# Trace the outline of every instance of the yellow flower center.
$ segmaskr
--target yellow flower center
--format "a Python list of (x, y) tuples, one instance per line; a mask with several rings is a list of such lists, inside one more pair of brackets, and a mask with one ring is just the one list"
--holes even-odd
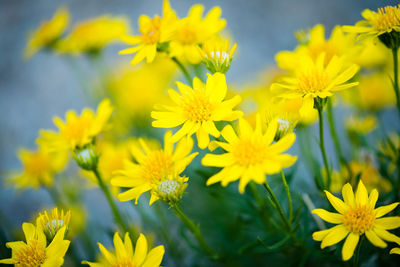
[(146, 180), (152, 183), (159, 181), (166, 176), (172, 172), (173, 162), (171, 156), (167, 154), (162, 150), (158, 150), (160, 151), (155, 151), (149, 154), (141, 164), (143, 170), (142, 175)]
[(369, 21), (374, 29), (378, 30), (379, 31), (385, 31), (390, 30), (395, 26), (396, 26), (400, 25), (400, 11), (398, 7), (386, 6), (388, 7), (383, 8), (379, 8), (377, 13), (374, 13), (374, 15)]
[(48, 156), (40, 152), (34, 153), (36, 154), (31, 155), (29, 159), (25, 162), (25, 169), (26, 173), (37, 176), (42, 174), (46, 172), (50, 169), (50, 164)]
[(305, 94), (311, 93), (315, 93), (323, 91), (328, 86), (329, 82), (329, 78), (328, 73), (322, 70), (319, 70), (315, 69), (311, 71), (306, 73), (302, 73), (298, 78), (298, 87), (299, 91)]
[(193, 25), (184, 25), (182, 28), (181, 27), (177, 33), (177, 38), (181, 43), (186, 44), (193, 44), (197, 43), (197, 34), (195, 30), (197, 28)]
[(78, 142), (82, 141), (82, 140), (87, 132), (91, 124), (91, 120), (87, 117), (79, 117), (72, 121), (67, 121), (67, 122), (64, 129), (62, 129), (61, 133), (69, 142), (73, 141)]
[(183, 111), (186, 115), (187, 119), (192, 121), (199, 122), (205, 121), (209, 119), (212, 113), (213, 107), (212, 103), (211, 103), (209, 98), (204, 91), (194, 90), (192, 94), (185, 95), (183, 99), (182, 104)]
[(237, 143), (232, 152), (235, 160), (239, 165), (247, 167), (251, 165), (254, 165), (262, 163), (267, 157), (268, 155), (268, 150), (263, 144), (254, 142), (255, 141), (247, 140), (242, 140)]
[(30, 239), (29, 244), (25, 245), (25, 243), (22, 248), (18, 249), (15, 253), (14, 257), (12, 257), (16, 260), (15, 266), (22, 267), (36, 267), (40, 266), (45, 263), (46, 258), (46, 254), (44, 248), (40, 246), (38, 241), (36, 240), (31, 240)]
[(350, 207), (348, 211), (343, 215), (343, 223), (349, 231), (353, 233), (364, 234), (364, 233), (372, 228), (375, 220), (375, 217), (372, 208), (365, 205), (360, 205), (356, 203), (356, 207), (354, 208)]
[(144, 44), (152, 44), (157, 43), (160, 39), (160, 33), (161, 19), (159, 16), (155, 16), (151, 21), (152, 21), (152, 23), (150, 27), (143, 28), (143, 27), (139, 29), (139, 31), (142, 35), (141, 38)]
[(114, 263), (109, 266), (113, 267), (134, 267), (136, 266), (132, 260), (128, 258), (124, 258), (126, 259), (117, 259)]

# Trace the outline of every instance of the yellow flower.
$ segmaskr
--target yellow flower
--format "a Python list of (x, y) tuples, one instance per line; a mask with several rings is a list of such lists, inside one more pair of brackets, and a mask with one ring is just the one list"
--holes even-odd
[(400, 245), (400, 238), (386, 231), (400, 227), (400, 217), (397, 216), (393, 217), (380, 218), (391, 211), (398, 206), (398, 202), (385, 206), (374, 208), (378, 198), (378, 192), (375, 188), (369, 195), (361, 179), (360, 181), (355, 196), (350, 184), (344, 185), (342, 191), (344, 202), (327, 191), (325, 191), (327, 197), (332, 206), (340, 213), (335, 213), (329, 212), (323, 209), (315, 209), (311, 212), (316, 214), (325, 221), (338, 225), (329, 229), (315, 232), (313, 234), (313, 239), (317, 241), (322, 241), (321, 248), (334, 245), (346, 238), (342, 250), (342, 258), (345, 262), (352, 257), (355, 249), (361, 236), (364, 234), (373, 245), (379, 247), (384, 248), (388, 245), (384, 241), (395, 242)]
[(310, 56), (303, 57), (300, 61), (292, 63), (297, 65), (293, 75), (282, 79), (281, 83), (275, 83), (271, 85), (271, 90), (279, 93), (279, 96), (286, 99), (292, 99), (302, 97), (303, 101), (302, 106), (299, 111), (301, 116), (305, 116), (312, 112), (314, 104), (314, 98), (324, 98), (332, 96), (334, 92), (339, 91), (358, 85), (358, 82), (345, 83), (354, 76), (359, 69), (357, 65), (353, 64), (349, 67), (343, 68), (344, 62), (343, 58), (341, 58), (334, 56), (325, 67), (325, 54), (321, 54), (314, 62)]
[(163, 5), (163, 14), (162, 18), (156, 15), (153, 19), (145, 15), (140, 16), (138, 22), (140, 35), (132, 36), (122, 36), (122, 40), (129, 45), (136, 45), (133, 47), (120, 51), (119, 54), (131, 54), (136, 53), (131, 62), (132, 65), (136, 65), (144, 59), (146, 58), (146, 63), (151, 63), (157, 55), (157, 52), (165, 52), (165, 44), (173, 38), (173, 32), (175, 29), (175, 24), (177, 20), (177, 17), (175, 13), (171, 8), (168, 0), (164, 0)]
[(377, 122), (375, 117), (371, 115), (370, 115), (363, 118), (355, 117), (353, 116), (346, 118), (345, 123), (346, 128), (348, 131), (355, 132), (359, 134), (365, 135), (377, 128)]
[(107, 121), (111, 115), (113, 108), (110, 103), (109, 99), (105, 99), (99, 104), (96, 115), (91, 109), (83, 109), (81, 116), (78, 116), (75, 111), (71, 110), (66, 113), (66, 122), (64, 122), (58, 117), (54, 117), (53, 121), (59, 129), (59, 132), (47, 131), (42, 130), (40, 133), (42, 137), (37, 141), (40, 143), (47, 144), (51, 149), (56, 151), (69, 150), (74, 150), (78, 148), (83, 148), (93, 142), (95, 137), (105, 129)]
[(229, 69), (232, 58), (237, 46), (236, 42), (229, 51), (229, 40), (227, 39), (224, 40), (220, 35), (216, 35), (215, 37), (208, 40), (203, 44), (202, 48), (199, 47), (199, 51), (202, 57), (204, 63), (207, 69), (212, 73), (220, 72), (225, 74)]
[(150, 206), (154, 202), (160, 198), (155, 189), (165, 180), (172, 176), (173, 179), (183, 172), (186, 167), (198, 153), (191, 153), (193, 146), (193, 140), (189, 137), (181, 139), (174, 149), (173, 143), (171, 136), (171, 132), (167, 131), (164, 137), (164, 149), (156, 148), (152, 147), (152, 143), (147, 142), (143, 139), (139, 139), (139, 144), (133, 144), (130, 149), (132, 155), (136, 163), (126, 160), (122, 170), (115, 171), (114, 176), (111, 181), (111, 185), (130, 188), (130, 189), (118, 195), (119, 201), (128, 201), (134, 199), (136, 204), (142, 193), (151, 190)]
[(391, 56), (391, 51), (386, 48), (385, 45), (380, 42), (377, 42), (372, 39), (363, 40), (360, 44), (361, 46), (361, 50), (358, 55), (355, 59), (354, 62), (362, 68), (380, 68), (385, 67), (388, 63), (391, 59), (392, 55)]
[(65, 235), (67, 235), (68, 231), (71, 214), (72, 213), (68, 210), (65, 214), (63, 209), (59, 212), (57, 207), (55, 207), (52, 211), (48, 213), (46, 209), (43, 213), (39, 213), (38, 217), (36, 221), (36, 224), (41, 226), (43, 231), (48, 239), (49, 240), (53, 240), (53, 239), (61, 228), (66, 228), (65, 231)]
[(113, 241), (115, 249), (115, 252), (113, 253), (106, 249), (102, 244), (98, 243), (99, 248), (102, 254), (105, 259), (105, 262), (94, 263), (86, 261), (82, 261), (82, 264), (87, 264), (93, 267), (125, 266), (146, 267), (156, 267), (160, 266), (165, 250), (163, 245), (158, 246), (148, 251), (148, 245), (146, 237), (141, 233), (136, 243), (135, 250), (133, 250), (132, 242), (127, 232), (123, 242), (117, 231), (114, 235)]
[(260, 115), (258, 115), (256, 121), (256, 126), (254, 130), (246, 120), (242, 119), (239, 120), (239, 136), (236, 135), (231, 125), (225, 126), (221, 133), (227, 143), (215, 141), (209, 145), (211, 150), (219, 146), (228, 152), (220, 155), (210, 154), (206, 154), (201, 161), (204, 166), (224, 167), (222, 170), (208, 179), (207, 186), (219, 182), (224, 186), (239, 179), (239, 192), (243, 194), (247, 184), (251, 181), (261, 184), (266, 182), (266, 174), (274, 174), (279, 172), (284, 168), (288, 167), (294, 164), (298, 157), (280, 153), (288, 149), (295, 141), (295, 133), (290, 133), (275, 143), (272, 143), (276, 134), (278, 126), (277, 121), (270, 122), (267, 129), (263, 131)]
[(213, 75), (209, 75), (205, 86), (196, 76), (193, 81), (193, 88), (179, 82), (176, 83), (181, 94), (178, 94), (175, 90), (169, 89), (168, 93), (170, 97), (176, 105), (174, 106), (162, 106), (168, 111), (155, 111), (151, 112), (151, 117), (156, 120), (152, 123), (153, 127), (167, 128), (171, 128), (182, 125), (181, 129), (176, 132), (173, 137), (174, 142), (186, 135), (190, 136), (195, 133), (197, 137), (198, 145), (202, 149), (206, 148), (209, 143), (209, 134), (217, 138), (221, 135), (214, 123), (216, 121), (232, 121), (237, 119), (242, 116), (242, 112), (232, 110), (242, 99), (237, 95), (230, 99), (224, 101), (227, 91), (227, 86), (224, 74), (216, 73)]
[(129, 20), (123, 17), (113, 17), (109, 15), (105, 15), (97, 18), (79, 22), (67, 37), (59, 42), (56, 48), (59, 53), (70, 53), (74, 54), (87, 53), (96, 53), (112, 42), (119, 41), (121, 37), (129, 32)]
[(225, 27), (226, 23), (225, 19), (220, 19), (221, 12), (222, 12), (220, 7), (213, 7), (203, 19), (202, 16), (204, 10), (204, 6), (196, 3), (189, 11), (188, 16), (178, 21), (176, 27), (173, 38), (170, 43), (169, 48), (171, 57), (176, 57), (183, 62), (187, 61), (192, 64), (197, 64), (201, 62), (202, 57), (198, 50), (198, 46), (203, 44), (205, 41), (221, 31)]
[(67, 163), (68, 159), (68, 154), (62, 151), (58, 152), (50, 152), (47, 146), (41, 145), (36, 151), (32, 151), (24, 149), (20, 149), (18, 153), (19, 158), (23, 165), (23, 173), (19, 175), (10, 177), (10, 182), (15, 185), (16, 189), (22, 189), (28, 187), (39, 188), (40, 186), (44, 186), (49, 187), (53, 185), (54, 175), (64, 169)]
[(0, 263), (7, 264), (13, 264), (16, 266), (31, 266), (54, 267), (62, 266), (64, 261), (64, 256), (68, 249), (70, 241), (64, 239), (66, 228), (62, 227), (57, 233), (51, 243), (47, 247), (46, 237), (41, 227), (39, 226), (35, 227), (32, 223), (23, 223), (22, 228), (26, 239), (26, 243), (21, 241), (10, 242), (6, 243), (7, 247), (12, 249), (12, 258), (0, 260)]
[(26, 59), (29, 59), (41, 49), (53, 46), (60, 36), (62, 35), (68, 24), (70, 19), (68, 10), (64, 7), (60, 7), (55, 13), (53, 17), (50, 21), (43, 22), (40, 27), (30, 34), (27, 45), (24, 51), (24, 55)]

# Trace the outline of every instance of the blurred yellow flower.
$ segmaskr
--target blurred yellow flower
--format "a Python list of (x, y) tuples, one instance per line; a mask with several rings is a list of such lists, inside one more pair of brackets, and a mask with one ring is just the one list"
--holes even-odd
[(71, 218), (71, 213), (68, 209), (68, 211), (64, 213), (64, 210), (59, 211), (57, 207), (56, 207), (50, 211), (45, 210), (43, 213), (39, 213), (38, 217), (36, 221), (37, 226), (41, 226), (44, 233), (49, 241), (53, 240), (53, 239), (61, 228), (65, 227), (65, 236), (68, 234), (70, 218)]
[(227, 22), (223, 19), (219, 19), (222, 11), (220, 7), (215, 7), (210, 10), (204, 18), (202, 18), (204, 7), (205, 6), (198, 4), (191, 6), (187, 17), (178, 20), (174, 34), (169, 46), (171, 57), (175, 57), (184, 62), (188, 62), (192, 64), (197, 64), (201, 62), (202, 57), (198, 50), (198, 46), (203, 44), (205, 41), (225, 28)]
[(165, 180), (176, 177), (183, 172), (187, 165), (189, 165), (193, 159), (198, 153), (191, 153), (193, 146), (193, 140), (189, 137), (182, 138), (178, 143), (174, 149), (174, 143), (172, 140), (172, 134), (169, 130), (164, 137), (164, 149), (156, 148), (150, 143), (140, 138), (138, 144), (134, 143), (130, 148), (131, 153), (135, 161), (133, 162), (128, 160), (124, 161), (124, 168), (114, 172), (111, 184), (115, 186), (131, 188), (117, 196), (120, 201), (127, 201), (135, 199), (136, 205), (141, 194), (150, 190), (151, 192), (150, 205), (160, 198), (155, 189)]
[(345, 125), (347, 130), (353, 132), (363, 135), (365, 135), (376, 129), (377, 125), (377, 121), (375, 117), (371, 115), (369, 115), (363, 118), (352, 116), (349, 117), (345, 119)]
[(321, 245), (321, 249), (334, 245), (346, 238), (342, 250), (342, 259), (345, 261), (349, 260), (352, 256), (361, 236), (365, 234), (368, 240), (375, 246), (384, 248), (388, 245), (384, 241), (400, 243), (400, 238), (386, 230), (394, 229), (400, 227), (400, 217), (397, 216), (393, 217), (380, 218), (398, 206), (398, 202), (385, 206), (374, 208), (378, 198), (378, 191), (373, 189), (368, 198), (368, 193), (361, 179), (355, 195), (350, 184), (344, 185), (342, 191), (344, 202), (325, 190), (326, 195), (329, 201), (332, 205), (339, 213), (335, 213), (329, 212), (323, 209), (315, 209), (311, 212), (318, 215), (322, 219), (330, 223), (337, 224), (335, 227), (325, 230), (314, 232), (312, 236), (315, 241), (322, 241)]
[(275, 83), (271, 85), (271, 90), (276, 93), (281, 97), (287, 99), (303, 98), (302, 106), (299, 111), (301, 116), (306, 116), (313, 111), (314, 104), (314, 98), (324, 98), (332, 96), (334, 92), (339, 91), (358, 85), (358, 82), (345, 83), (354, 76), (359, 69), (357, 65), (353, 64), (345, 68), (343, 67), (345, 64), (344, 59), (336, 56), (333, 57), (325, 67), (325, 54), (323, 53), (314, 62), (310, 56), (303, 57), (300, 61), (292, 63), (297, 65), (293, 75), (283, 78), (280, 83)]
[(186, 135), (190, 136), (196, 133), (198, 145), (201, 149), (206, 148), (210, 141), (209, 134), (217, 138), (221, 135), (214, 122), (219, 121), (232, 121), (237, 119), (242, 116), (243, 112), (232, 109), (242, 100), (239, 95), (224, 101), (227, 93), (227, 87), (225, 75), (220, 73), (216, 73), (213, 75), (209, 75), (205, 85), (199, 78), (195, 77), (193, 81), (193, 88), (177, 81), (176, 83), (181, 94), (178, 94), (175, 90), (169, 89), (168, 94), (175, 104), (175, 106), (162, 106), (168, 111), (155, 111), (151, 112), (151, 117), (156, 120), (152, 123), (153, 127), (168, 128), (176, 127), (182, 124), (182, 127), (173, 135), (173, 143)]
[(36, 53), (43, 48), (47, 48), (52, 47), (55, 43), (61, 36), (64, 32), (69, 23), (69, 14), (68, 9), (64, 7), (60, 7), (55, 13), (53, 17), (50, 21), (46, 21), (41, 24), (40, 27), (31, 33), (30, 33), (26, 47), (24, 51), (24, 57), (27, 59), (31, 58)]
[(111, 115), (113, 110), (109, 99), (105, 99), (99, 104), (96, 115), (91, 109), (83, 109), (81, 116), (78, 116), (75, 111), (71, 110), (66, 113), (66, 121), (64, 122), (58, 117), (53, 117), (54, 124), (59, 128), (59, 132), (48, 131), (42, 130), (40, 133), (41, 137), (38, 139), (38, 143), (48, 145), (51, 150), (55, 151), (70, 150), (74, 150), (78, 148), (82, 148), (92, 143), (95, 137), (105, 129), (107, 122)]
[(391, 54), (389, 50), (381, 42), (377, 42), (372, 39), (367, 39), (360, 42), (361, 50), (353, 62), (357, 64), (362, 68), (368, 68), (383, 67), (388, 64), (388, 62), (392, 63), (391, 60)]
[(108, 15), (103, 16), (80, 22), (74, 28), (67, 37), (59, 41), (56, 48), (59, 53), (69, 53), (73, 54), (88, 53), (96, 53), (103, 49), (104, 47), (113, 42), (119, 41), (121, 37), (129, 32), (129, 20), (124, 17), (115, 17)]
[(50, 244), (47, 247), (46, 237), (41, 227), (39, 226), (35, 227), (32, 223), (23, 223), (22, 228), (26, 239), (26, 243), (21, 241), (10, 242), (6, 243), (7, 247), (12, 249), (12, 258), (0, 260), (0, 263), (7, 264), (13, 264), (16, 266), (32, 266), (55, 267), (63, 266), (64, 260), (64, 256), (68, 249), (70, 241), (64, 239), (66, 227), (62, 227), (57, 233)]
[(114, 235), (113, 241), (115, 249), (113, 253), (106, 249), (102, 244), (98, 243), (100, 251), (105, 259), (105, 262), (94, 263), (86, 261), (82, 261), (82, 264), (87, 264), (92, 267), (126, 266), (151, 267), (156, 267), (160, 266), (163, 256), (165, 252), (164, 246), (160, 245), (148, 251), (148, 245), (146, 237), (141, 233), (136, 243), (135, 250), (133, 250), (133, 245), (128, 233), (125, 234), (124, 242), (120, 237), (117, 231)]
[(254, 130), (248, 122), (244, 119), (239, 119), (239, 136), (237, 136), (231, 125), (225, 126), (221, 133), (224, 138), (227, 142), (213, 141), (210, 145), (210, 150), (220, 147), (224, 149), (227, 153), (217, 155), (215, 154), (206, 154), (201, 161), (204, 166), (223, 167), (221, 171), (211, 177), (207, 181), (207, 186), (219, 182), (224, 186), (228, 185), (229, 183), (240, 179), (239, 186), (239, 192), (243, 194), (247, 184), (251, 181), (261, 184), (266, 182), (266, 174), (274, 174), (279, 172), (284, 168), (291, 166), (296, 162), (297, 157), (286, 154), (281, 154), (293, 144), (296, 138), (294, 133), (290, 133), (276, 142), (272, 144), (278, 128), (278, 122), (274, 121), (270, 122), (267, 129), (264, 132), (262, 125), (261, 118), (258, 114), (256, 121), (256, 125)]
[(132, 65), (136, 65), (144, 59), (146, 58), (146, 63), (151, 63), (157, 55), (157, 52), (166, 52), (165, 48), (165, 44), (173, 38), (177, 17), (175, 13), (171, 8), (168, 0), (164, 0), (163, 5), (163, 14), (161, 18), (157, 15), (151, 18), (145, 15), (141, 15), (138, 20), (139, 28), (138, 30), (141, 35), (129, 36), (128, 35), (122, 36), (122, 40), (129, 45), (136, 45), (133, 47), (120, 51), (119, 54), (131, 54), (136, 53), (131, 62)]

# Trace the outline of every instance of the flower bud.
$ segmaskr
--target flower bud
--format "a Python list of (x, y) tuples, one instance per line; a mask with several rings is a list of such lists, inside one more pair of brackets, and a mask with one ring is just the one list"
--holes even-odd
[(73, 157), (78, 164), (82, 169), (90, 171), (90, 170), (94, 170), (97, 166), (99, 157), (95, 151), (93, 145), (90, 145), (83, 148), (76, 148), (73, 153)]
[(186, 182), (189, 179), (186, 177), (180, 177), (180, 176), (173, 178), (171, 176), (167, 177), (169, 178), (164, 180), (156, 186), (155, 191), (161, 200), (170, 204), (174, 204), (178, 202), (182, 197), (184, 192), (188, 185)]
[(45, 234), (49, 242), (51, 242), (59, 230), (64, 226), (66, 226), (65, 236), (67, 235), (68, 231), (71, 213), (69, 210), (65, 213), (62, 209), (60, 213), (57, 208), (56, 206), (49, 214), (45, 209), (44, 214), (40, 213), (37, 219), (37, 226), (38, 226), (42, 227), (43, 231)]

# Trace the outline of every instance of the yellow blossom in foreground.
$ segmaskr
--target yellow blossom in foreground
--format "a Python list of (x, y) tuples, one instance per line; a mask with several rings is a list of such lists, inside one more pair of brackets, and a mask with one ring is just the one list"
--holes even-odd
[(314, 103), (314, 98), (324, 98), (332, 96), (334, 92), (339, 91), (358, 85), (358, 82), (345, 83), (354, 76), (359, 69), (357, 65), (353, 64), (348, 67), (344, 68), (344, 59), (335, 56), (330, 60), (328, 64), (324, 64), (325, 60), (325, 54), (321, 54), (314, 62), (310, 56), (303, 57), (299, 62), (293, 62), (293, 64), (297, 64), (297, 68), (294, 71), (294, 75), (283, 78), (280, 83), (275, 83), (271, 85), (271, 90), (276, 93), (281, 97), (287, 99), (294, 99), (299, 97), (303, 98), (302, 106), (299, 111), (301, 116), (305, 116), (313, 111)]
[(48, 240), (52, 240), (60, 229), (65, 226), (66, 230), (65, 231), (65, 235), (67, 235), (71, 216), (71, 212), (68, 210), (65, 214), (63, 209), (59, 212), (57, 207), (56, 207), (48, 213), (46, 209), (43, 213), (39, 213), (36, 223), (41, 226), (43, 231), (48, 239)]
[(157, 15), (151, 18), (145, 15), (141, 15), (138, 20), (139, 28), (138, 30), (141, 35), (131, 36), (126, 35), (121, 38), (125, 43), (136, 46), (120, 51), (119, 54), (131, 54), (136, 53), (131, 62), (131, 65), (135, 65), (145, 59), (147, 63), (151, 63), (159, 52), (166, 52), (165, 48), (166, 48), (165, 44), (173, 38), (177, 17), (175, 13), (171, 8), (168, 0), (164, 0), (163, 5), (163, 14), (162, 18)]
[(278, 127), (278, 121), (270, 122), (267, 129), (263, 130), (260, 116), (257, 116), (255, 129), (244, 119), (239, 119), (239, 135), (236, 135), (231, 125), (225, 126), (221, 133), (227, 143), (215, 141), (209, 145), (211, 150), (219, 146), (224, 149), (227, 153), (217, 155), (215, 154), (206, 154), (201, 161), (204, 166), (223, 167), (221, 171), (211, 177), (207, 181), (207, 186), (219, 182), (224, 186), (239, 179), (239, 192), (243, 194), (247, 184), (251, 181), (261, 184), (266, 182), (266, 174), (274, 174), (279, 172), (284, 168), (291, 166), (296, 162), (297, 157), (286, 154), (281, 154), (289, 148), (295, 141), (295, 133), (289, 133), (278, 141), (273, 143)]
[(87, 261), (83, 261), (82, 264), (87, 264), (92, 267), (126, 266), (149, 267), (156, 267), (160, 266), (163, 256), (165, 252), (164, 246), (160, 245), (148, 251), (148, 245), (146, 237), (141, 233), (136, 243), (135, 250), (133, 250), (133, 245), (128, 233), (125, 234), (124, 242), (120, 237), (117, 231), (114, 235), (113, 241), (115, 249), (115, 252), (113, 253), (106, 249), (102, 244), (98, 243), (99, 248), (105, 260), (104, 262), (93, 263)]
[(151, 191), (150, 205), (159, 199), (159, 195), (156, 190), (161, 183), (171, 177), (175, 179), (191, 162), (198, 153), (191, 153), (193, 146), (193, 140), (189, 137), (182, 138), (178, 143), (174, 150), (174, 143), (172, 140), (170, 130), (164, 135), (164, 149), (156, 148), (152, 147), (152, 144), (142, 139), (139, 139), (139, 144), (133, 144), (130, 149), (132, 155), (136, 163), (128, 160), (125, 160), (123, 169), (114, 172), (111, 184), (115, 186), (131, 188), (117, 196), (120, 201), (128, 201), (134, 199), (136, 203), (143, 192)]
[(52, 46), (63, 33), (68, 24), (70, 19), (68, 10), (64, 7), (60, 7), (55, 13), (53, 17), (50, 21), (43, 22), (36, 30), (29, 35), (28, 43), (24, 51), (25, 58), (29, 59), (41, 49), (46, 48)]
[(347, 130), (350, 131), (355, 132), (359, 134), (365, 135), (377, 128), (377, 122), (375, 117), (371, 115), (361, 118), (353, 116), (349, 117), (345, 120), (345, 125)]
[(196, 133), (198, 145), (201, 149), (206, 148), (210, 141), (209, 134), (217, 138), (221, 135), (214, 122), (219, 121), (234, 121), (244, 114), (240, 111), (234, 111), (233, 109), (241, 100), (239, 94), (228, 100), (224, 100), (227, 93), (227, 87), (225, 75), (220, 73), (216, 73), (213, 75), (209, 75), (205, 85), (196, 76), (193, 81), (193, 88), (176, 81), (180, 94), (169, 88), (168, 93), (176, 106), (162, 106), (168, 111), (155, 111), (151, 112), (151, 117), (156, 120), (152, 123), (153, 127), (168, 128), (176, 127), (182, 125), (181, 129), (176, 132), (173, 137), (174, 142), (186, 135), (190, 136)]
[(355, 196), (350, 184), (344, 185), (342, 191), (344, 202), (327, 191), (325, 191), (327, 197), (332, 206), (340, 213), (335, 213), (329, 212), (323, 209), (315, 209), (311, 212), (316, 214), (325, 221), (338, 225), (329, 229), (315, 232), (313, 234), (313, 239), (317, 241), (322, 241), (321, 248), (334, 245), (346, 238), (342, 250), (342, 259), (345, 261), (349, 260), (352, 256), (361, 236), (364, 234), (371, 243), (375, 246), (383, 248), (387, 246), (386, 242), (394, 242), (400, 245), (400, 238), (393, 234), (387, 231), (400, 227), (400, 216), (380, 218), (390, 212), (398, 206), (398, 202), (385, 206), (374, 208), (378, 198), (378, 192), (376, 189), (372, 190), (369, 196), (366, 188), (360, 179)]
[(70, 53), (74, 54), (85, 53), (96, 53), (109, 44), (120, 40), (121, 36), (126, 35), (129, 31), (129, 20), (123, 17), (113, 17), (109, 15), (106, 15), (89, 20), (83, 21), (76, 25), (69, 35), (64, 39), (60, 40), (57, 46), (57, 51), (61, 53)]
[(58, 267), (63, 265), (64, 261), (64, 256), (68, 249), (70, 241), (64, 239), (66, 227), (62, 227), (57, 233), (50, 244), (47, 247), (46, 237), (41, 227), (39, 226), (35, 227), (32, 223), (23, 223), (22, 228), (26, 239), (26, 243), (21, 241), (10, 242), (6, 243), (7, 247), (12, 249), (12, 258), (0, 260), (0, 263), (7, 264), (13, 264), (16, 266), (30, 266), (53, 267)]
[(66, 113), (66, 121), (64, 122), (58, 117), (54, 117), (53, 121), (58, 128), (60, 132), (46, 131), (43, 130), (40, 132), (41, 136), (38, 141), (39, 143), (48, 145), (50, 149), (57, 151), (68, 150), (74, 150), (77, 148), (81, 148), (93, 142), (95, 137), (105, 129), (107, 122), (112, 113), (113, 109), (109, 99), (105, 99), (99, 104), (96, 115), (91, 109), (83, 109), (81, 116), (78, 116), (75, 111), (71, 110)]

